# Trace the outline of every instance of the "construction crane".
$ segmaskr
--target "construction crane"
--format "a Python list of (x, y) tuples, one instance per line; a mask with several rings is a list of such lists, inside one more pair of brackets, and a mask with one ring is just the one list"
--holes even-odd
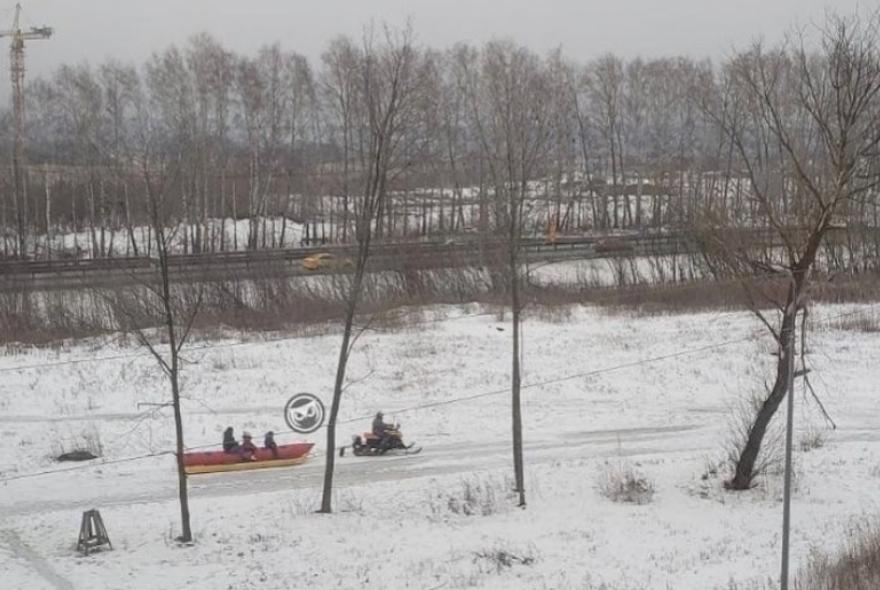
[(25, 72), (24, 51), (25, 41), (50, 38), (54, 32), (51, 27), (33, 27), (28, 31), (22, 31), (19, 23), (21, 10), (21, 4), (16, 4), (12, 29), (0, 32), (0, 37), (10, 37), (10, 68), (12, 87), (13, 117), (14, 131), (13, 166), (15, 208), (18, 228), (19, 250), (19, 256), (25, 256), (26, 235), (26, 221), (27, 217), (22, 168), (23, 164), (24, 106), (24, 76)]

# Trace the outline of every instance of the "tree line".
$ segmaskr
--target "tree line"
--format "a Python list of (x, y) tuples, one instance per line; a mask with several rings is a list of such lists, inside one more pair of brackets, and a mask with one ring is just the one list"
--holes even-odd
[[(316, 63), (275, 43), (250, 56), (238, 55), (207, 34), (196, 35), (183, 46), (164, 49), (139, 66), (109, 60), (100, 64), (61, 65), (50, 77), (30, 81), (27, 92), (25, 191), (16, 195), (9, 165), (1, 178), (3, 257), (112, 256), (152, 254), (148, 201), (141, 166), (158, 158), (175, 172), (168, 182), (179, 226), (175, 250), (193, 253), (299, 245), (301, 241), (353, 242), (365, 178), (369, 175), (371, 115), (364, 71), (389, 67), (366, 50), (377, 31), (365, 32), (363, 39), (334, 38)], [(510, 41), (494, 41), (480, 47), (461, 44), (442, 50), (413, 45), (407, 102), (396, 121), (394, 154), (379, 188), (385, 196), (373, 222), (376, 239), (397, 239), (465, 232), (505, 234), (504, 191), (498, 171), (528, 162), (527, 171), (516, 171), (525, 192), (523, 232), (535, 234), (602, 229), (693, 226), (708, 215), (739, 225), (767, 225), (772, 221), (755, 198), (740, 148), (762, 156), (780, 189), (773, 196), (785, 207), (794, 188), (766, 137), (752, 134), (738, 147), (726, 129), (759, 115), (738, 101), (739, 70), (748, 50), (717, 63), (685, 57), (623, 60), (612, 53), (581, 63), (555, 51), (543, 56)], [(876, 225), (877, 204), (873, 194), (846, 214)], [(516, 162), (499, 160), (500, 148), (515, 132), (526, 150)], [(511, 85), (528, 89), (528, 96), (512, 100)], [(11, 131), (6, 124), (2, 138), (11, 147)]]

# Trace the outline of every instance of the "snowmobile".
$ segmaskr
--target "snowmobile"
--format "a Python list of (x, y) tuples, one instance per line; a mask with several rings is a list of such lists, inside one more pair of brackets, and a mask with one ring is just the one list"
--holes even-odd
[[(383, 438), (371, 432), (365, 432), (360, 435), (353, 435), (351, 447), (353, 452), (356, 456), (375, 456), (388, 454), (401, 455), (399, 454), (408, 455), (421, 453), (422, 447), (416, 447), (414, 442), (407, 445), (403, 443), (402, 434), (399, 429), (399, 424), (393, 429), (389, 429), (386, 431), (389, 436)], [(345, 446), (340, 451), (340, 456), (344, 455)]]

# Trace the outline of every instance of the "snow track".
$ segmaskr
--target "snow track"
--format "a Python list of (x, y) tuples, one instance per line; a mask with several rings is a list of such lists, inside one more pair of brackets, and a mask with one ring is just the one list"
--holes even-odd
[[(46, 588), (57, 590), (74, 590), (74, 586), (66, 579), (57, 574), (47, 562), (36, 552), (23, 542), (15, 530), (6, 529), (0, 531), (0, 548), (5, 548), (15, 558), (22, 562), (31, 570), (37, 573), (47, 584)], [(38, 590), (32, 587), (28, 590)]]
[[(506, 467), (511, 461), (510, 443), (506, 441), (483, 444), (465, 442), (426, 445), (422, 453), (389, 457), (356, 457), (347, 452), (344, 458), (337, 458), (334, 483), (338, 489), (380, 481), (396, 481), (426, 477), (461, 474)], [(557, 438), (525, 442), (525, 451), (529, 464), (547, 463), (569, 457), (596, 458), (620, 456), (664, 454), (702, 449), (696, 439), (705, 439), (705, 449), (712, 448), (711, 431), (693, 423), (686, 425), (565, 432)], [(275, 492), (287, 489), (320, 489), (324, 472), (323, 454), (319, 454), (303, 465), (284, 469), (270, 469), (236, 473), (208, 474), (189, 477), (190, 497), (195, 498), (225, 497)], [(66, 500), (30, 500), (7, 503), (0, 500), (0, 506), (7, 514), (19, 516), (53, 511), (86, 509), (93, 506), (118, 506), (175, 500), (177, 493), (170, 458), (166, 458), (168, 469), (155, 472), (153, 481), (145, 481), (135, 487), (108, 484), (99, 497), (73, 498)], [(24, 488), (31, 485), (27, 480), (12, 482)], [(126, 476), (107, 474), (104, 478), (118, 479)], [(626, 445), (621, 447), (621, 439), (626, 439)], [(477, 448), (477, 452), (462, 450)]]

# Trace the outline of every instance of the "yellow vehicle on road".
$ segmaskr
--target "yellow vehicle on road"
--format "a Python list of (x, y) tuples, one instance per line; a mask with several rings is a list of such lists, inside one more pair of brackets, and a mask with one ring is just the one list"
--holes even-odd
[(307, 257), (303, 259), (302, 264), (303, 268), (310, 271), (320, 270), (344, 270), (353, 268), (354, 264), (349, 258), (337, 256), (331, 253), (324, 252), (315, 254)]

